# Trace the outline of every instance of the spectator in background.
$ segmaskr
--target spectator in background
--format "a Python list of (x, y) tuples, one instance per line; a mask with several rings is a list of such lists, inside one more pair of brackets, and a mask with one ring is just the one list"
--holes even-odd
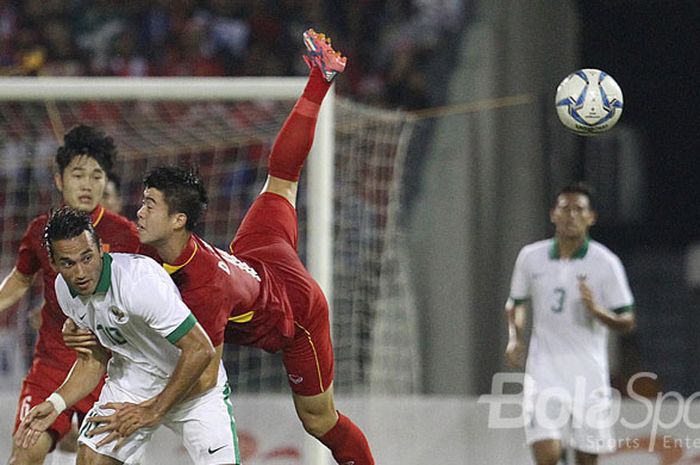
[(5, 0), (0, 0), (0, 74), (10, 74), (15, 65), (15, 36), (17, 32), (17, 14), (12, 2)]
[(79, 59), (79, 57), (70, 28), (65, 20), (57, 18), (48, 20), (42, 30), (42, 42), (47, 45), (46, 61), (41, 70), (42, 74), (69, 76), (83, 74), (83, 66)]
[(341, 46), (353, 60), (353, 66), (337, 90), (360, 101), (385, 106), (418, 109), (430, 105), (429, 73), (431, 64), (444, 48), (443, 38), (462, 24), (463, 0), (404, 0), (396, 2), (369, 0), (353, 2), (297, 0), (244, 2), (229, 0), (158, 0), (150, 2), (104, 0), (69, 2), (57, 0), (29, 0), (17, 3), (0, 1), (0, 74), (49, 75), (182, 76), (235, 76), (296, 75), (304, 73), (290, 47), (291, 39), (312, 23), (332, 25), (345, 38)]
[(115, 76), (128, 77), (140, 77), (149, 75), (149, 65), (139, 49), (138, 38), (138, 32), (130, 27), (126, 27), (119, 33), (115, 37), (109, 50), (108, 73)]

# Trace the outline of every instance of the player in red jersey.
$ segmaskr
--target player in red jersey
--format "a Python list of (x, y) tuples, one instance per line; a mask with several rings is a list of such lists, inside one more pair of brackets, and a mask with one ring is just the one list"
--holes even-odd
[[(61, 330), (66, 317), (57, 304), (54, 286), (56, 272), (51, 268), (42, 237), (49, 214), (44, 214), (35, 218), (28, 227), (22, 239), (15, 267), (0, 285), (0, 311), (4, 311), (19, 301), (30, 287), (37, 273), (42, 273), (45, 302), (41, 310), (41, 323), (30, 370), (23, 382), (15, 423), (15, 430), (26, 413), (50, 394), (60, 385), (75, 362), (76, 354), (64, 345)], [(125, 218), (105, 210), (100, 204), (107, 177), (117, 152), (112, 139), (100, 131), (88, 126), (80, 125), (70, 130), (65, 136), (63, 146), (58, 149), (56, 159), (58, 171), (55, 175), (55, 183), (61, 193), (65, 204), (90, 214), (96, 230), (103, 239), (103, 247), (106, 251), (121, 252), (136, 252), (139, 248), (138, 234), (134, 224)], [(98, 398), (101, 385), (91, 395), (60, 415), (51, 427), (31, 449), (21, 449), (13, 446), (10, 464), (41, 464), (60, 439), (70, 431), (72, 417), (75, 413), (80, 419)]]
[[(354, 423), (335, 409), (333, 391), (333, 351), (331, 342), (328, 305), (321, 290), (300, 261), (297, 251), (297, 220), (295, 206), (299, 175), (311, 146), (320, 105), (334, 77), (345, 68), (345, 59), (332, 49), (324, 36), (309, 30), (303, 34), (311, 72), (306, 86), (275, 141), (269, 161), (269, 175), (262, 192), (245, 217), (231, 245), (233, 256), (213, 247), (191, 232), (206, 205), (206, 195), (200, 179), (190, 171), (173, 167), (158, 167), (146, 175), (143, 204), (137, 215), (141, 242), (154, 247), (180, 290), (184, 301), (208, 333), (220, 357), (223, 341), (258, 347), (272, 352), (281, 350), (297, 413), (306, 431), (327, 446), (339, 464), (369, 465), (374, 463), (366, 437)], [(85, 344), (87, 335), (65, 334), (67, 342), (72, 337), (76, 344)]]

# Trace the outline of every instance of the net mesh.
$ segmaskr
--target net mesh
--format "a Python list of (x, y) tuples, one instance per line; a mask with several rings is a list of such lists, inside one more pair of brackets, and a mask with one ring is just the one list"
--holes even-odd
[[(261, 100), (234, 102), (167, 102), (103, 101), (69, 102), (57, 100), (50, 102), (0, 102), (0, 271), (3, 277), (12, 269), (21, 236), (32, 218), (61, 202), (53, 184), (54, 156), (61, 134), (77, 123), (99, 126), (115, 139), (120, 154), (114, 170), (122, 179), (123, 215), (133, 219), (140, 202), (141, 178), (150, 167), (165, 163), (196, 163), (210, 193), (210, 206), (199, 231), (207, 240), (224, 249), (265, 180), (268, 151), (293, 102)], [(332, 316), (336, 364), (335, 388), (344, 392), (417, 392), (420, 379), (415, 309), (402, 250), (402, 233), (397, 221), (400, 214), (401, 176), (411, 124), (401, 113), (380, 111), (336, 98), (336, 146)], [(279, 356), (248, 348), (226, 345), (224, 356), (230, 380), (238, 392), (274, 392), (288, 389)], [(21, 302), (19, 311), (4, 312), (0, 334), (0, 348), (20, 345), (20, 357), (10, 350), (0, 353), (0, 384), (22, 377), (30, 358), (34, 335), (25, 310), (41, 302), (39, 288)], [(304, 259), (306, 206), (303, 177), (299, 202), (300, 254)]]

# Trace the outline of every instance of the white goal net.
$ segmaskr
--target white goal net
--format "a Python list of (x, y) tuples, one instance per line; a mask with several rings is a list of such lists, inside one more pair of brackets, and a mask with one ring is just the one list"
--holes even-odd
[[(114, 138), (120, 153), (114, 171), (121, 179), (125, 216), (133, 219), (140, 202), (142, 175), (155, 164), (188, 162), (197, 165), (209, 191), (210, 205), (199, 232), (216, 246), (227, 247), (244, 213), (263, 185), (269, 148), (301, 88), (290, 95), (280, 95), (275, 85), (262, 85), (240, 96), (201, 94), (198, 87), (178, 86), (176, 92), (164, 93), (161, 88), (141, 84), (136, 80), (124, 80), (118, 85), (130, 87), (130, 97), (122, 100), (106, 89), (103, 97), (92, 96), (91, 81), (57, 93), (39, 79), (27, 96), (0, 94), (0, 273), (4, 277), (14, 265), (19, 241), (31, 218), (61, 203), (52, 180), (58, 137), (77, 123), (98, 126)], [(344, 393), (412, 393), (420, 390), (420, 360), (415, 307), (402, 248), (405, 241), (399, 226), (402, 171), (412, 124), (402, 113), (375, 110), (336, 97), (332, 110), (324, 116), (335, 115), (331, 139), (317, 136), (316, 143), (334, 151), (335, 161), (332, 172), (310, 168), (302, 179), (299, 214), (302, 259), (330, 263), (329, 281), (325, 287), (332, 291), (332, 318), (336, 363), (335, 390)], [(226, 345), (224, 357), (230, 380), (236, 392), (276, 392), (288, 389), (279, 357), (259, 350)], [(13, 383), (24, 374), (31, 355), (34, 333), (27, 321), (27, 310), (40, 302), (40, 289), (34, 289), (31, 297), (23, 300), (19, 309), (0, 316), (0, 382)], [(305, 239), (309, 221), (316, 229), (325, 217), (317, 211), (334, 212), (328, 219), (332, 242), (324, 253), (323, 239)], [(318, 191), (319, 181), (334, 194), (323, 204), (323, 187)]]

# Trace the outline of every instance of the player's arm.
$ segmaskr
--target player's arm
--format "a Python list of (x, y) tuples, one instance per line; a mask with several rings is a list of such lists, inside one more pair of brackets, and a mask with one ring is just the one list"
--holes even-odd
[(109, 357), (108, 352), (101, 346), (99, 345), (92, 348), (91, 353), (78, 353), (76, 361), (64, 382), (55, 392), (61, 396), (65, 401), (67, 407), (70, 407), (91, 393), (99, 384), (106, 372), (107, 364)]
[(19, 447), (28, 448), (34, 445), (42, 433), (50, 427), (62, 411), (70, 407), (92, 392), (99, 383), (106, 371), (108, 356), (104, 348), (94, 349), (88, 353), (80, 353), (70, 372), (61, 386), (44, 401), (30, 410), (19, 426), (15, 436), (15, 442)]
[(181, 338), (175, 344), (181, 351), (179, 360), (169, 382), (161, 393), (151, 400), (154, 411), (159, 419), (175, 405), (184, 399), (216, 354), (210, 340), (198, 322)]
[(24, 295), (31, 286), (35, 275), (26, 275), (18, 271), (16, 266), (5, 279), (0, 284), (0, 312), (1, 312), (9, 308), (18, 302)]
[(526, 305), (531, 295), (530, 288), (529, 269), (530, 265), (528, 259), (529, 255), (528, 248), (524, 247), (517, 256), (512, 275), (509, 296), (505, 306), (508, 329), (508, 341), (505, 355), (507, 365), (513, 368), (521, 368), (525, 365), (526, 347), (525, 341)]
[(526, 348), (524, 339), (526, 315), (526, 305), (524, 301), (519, 301), (509, 298), (505, 306), (508, 328), (508, 342), (505, 355), (508, 366), (515, 368), (520, 368), (524, 366)]
[(118, 440), (116, 448), (120, 447), (122, 440), (141, 428), (157, 424), (166, 413), (176, 404), (185, 398), (214, 356), (215, 352), (209, 338), (199, 324), (195, 323), (190, 330), (181, 337), (175, 344), (181, 351), (180, 358), (168, 383), (160, 394), (140, 404), (122, 403), (107, 403), (102, 407), (115, 410), (113, 415), (91, 417), (88, 421), (101, 425), (89, 432), (89, 437), (106, 432), (110, 432), (97, 446)]
[(193, 397), (207, 391), (217, 385), (219, 369), (223, 354), (223, 343), (214, 348), (215, 353), (208, 365), (188, 394), (188, 397)]
[(618, 311), (611, 311), (601, 306), (595, 299), (591, 290), (586, 283), (586, 279), (579, 279), (579, 288), (582, 300), (585, 306), (590, 313), (601, 322), (613, 330), (623, 332), (629, 332), (635, 329), (636, 325), (636, 319), (631, 307), (616, 309)]

